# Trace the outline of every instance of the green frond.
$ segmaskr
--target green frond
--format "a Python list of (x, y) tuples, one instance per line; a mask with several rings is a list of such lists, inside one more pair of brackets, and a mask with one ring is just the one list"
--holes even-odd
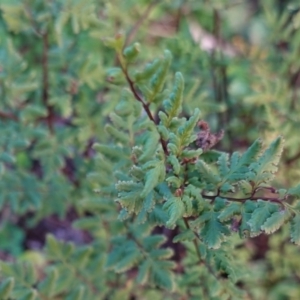
[(203, 152), (204, 151), (200, 148), (196, 150), (183, 150), (182, 153), (182, 158), (191, 159), (195, 158), (195, 159), (199, 157)]
[(125, 155), (123, 150), (122, 147), (118, 146), (110, 146), (98, 143), (96, 143), (93, 145), (93, 149), (98, 152), (102, 154), (106, 157), (113, 160), (118, 160), (120, 159), (120, 155), (124, 157)]
[(281, 210), (283, 211), (278, 211), (272, 214), (265, 222), (260, 228), (268, 234), (270, 234), (278, 230), (284, 223), (288, 221), (288, 220), (291, 216), (288, 210)]
[(165, 266), (162, 263), (160, 264), (157, 263), (152, 265), (151, 270), (150, 281), (155, 285), (161, 288), (169, 291), (173, 291), (175, 288), (175, 284), (174, 275), (172, 271), (170, 270), (172, 266), (172, 265), (163, 267)]
[(14, 286), (15, 282), (14, 278), (12, 277), (7, 277), (1, 282), (0, 287), (0, 299), (9, 299), (9, 295), (10, 296)]
[(234, 258), (231, 252), (233, 250), (230, 248), (228, 249), (224, 247), (224, 249), (219, 249), (214, 251), (213, 259), (215, 263), (216, 269), (220, 271), (221, 272), (226, 274), (230, 280), (229, 282), (234, 283), (239, 280), (242, 276), (244, 271), (242, 267), (234, 263)]
[[(225, 173), (227, 169), (223, 169), (224, 175), (224, 181), (228, 180), (231, 183), (243, 180), (248, 180), (250, 176), (251, 177), (253, 176), (252, 169), (248, 167), (257, 159), (260, 153), (262, 146), (262, 144), (260, 140), (256, 140), (241, 156), (238, 152), (234, 152), (231, 156), (230, 163), (230, 168), (229, 172)], [(219, 159), (219, 165), (221, 162), (219, 157)], [(225, 161), (223, 161), (223, 165), (225, 164)], [(223, 160), (226, 158), (224, 156)]]
[(172, 57), (171, 52), (165, 49), (164, 53), (164, 57), (157, 71), (152, 77), (150, 81), (151, 97), (151, 98), (147, 101), (152, 102), (156, 95), (161, 92), (165, 82), (170, 65)]
[(120, 203), (121, 206), (131, 213), (137, 213), (141, 211), (143, 204), (143, 198), (141, 197), (142, 187), (142, 186), (139, 188), (137, 188), (128, 192), (124, 192), (122, 191), (118, 193), (118, 198), (116, 201)]
[(110, 136), (114, 138), (117, 142), (121, 142), (123, 144), (127, 144), (129, 142), (129, 138), (126, 133), (115, 128), (109, 124), (108, 123), (105, 127), (105, 129)]
[(241, 207), (241, 217), (242, 215), (241, 223), (239, 227), (239, 235), (244, 238), (249, 237), (250, 235), (251, 228), (249, 222), (252, 216), (253, 211), (254, 212), (258, 205), (257, 202), (251, 201), (252, 200), (247, 200)]
[(239, 204), (232, 202), (223, 209), (219, 215), (218, 218), (221, 222), (224, 222), (229, 220), (235, 215), (239, 215), (241, 211), (241, 204)]
[(163, 124), (168, 127), (173, 118), (178, 116), (182, 109), (183, 94), (184, 86), (184, 81), (183, 77), (181, 73), (177, 72), (175, 75), (175, 81), (173, 91), (169, 99), (164, 101), (163, 105), (168, 116), (168, 119), (167, 124)]
[(151, 132), (148, 137), (143, 147), (143, 152), (139, 159), (140, 162), (144, 162), (153, 159), (154, 154), (157, 150), (159, 141), (159, 137), (158, 133), (154, 132)]
[(198, 160), (196, 164), (196, 166), (199, 172), (200, 178), (202, 180), (203, 180), (209, 184), (210, 183), (215, 186), (217, 186), (222, 179), (220, 177), (214, 169), (208, 164), (201, 160)]
[(26, 123), (29, 122), (30, 122), (42, 117), (46, 117), (47, 115), (47, 111), (44, 107), (35, 105), (28, 105), (22, 110), (21, 117), (22, 121)]
[(47, 274), (46, 278), (42, 281), (40, 282), (39, 286), (39, 290), (43, 293), (48, 295), (51, 296), (55, 294), (55, 285), (58, 279), (58, 271), (56, 268), (52, 268), (52, 269), (47, 270)]
[(138, 270), (138, 274), (136, 279), (139, 284), (146, 284), (147, 281), (148, 283), (149, 278), (149, 274), (151, 270), (151, 263), (150, 259), (146, 259), (139, 265)]
[(170, 228), (174, 228), (178, 219), (182, 218), (183, 215), (185, 211), (185, 207), (183, 202), (181, 198), (179, 197), (172, 197), (168, 199), (167, 200), (163, 206), (163, 209), (168, 212), (169, 217), (168, 222), (167, 220), (166, 226)]
[[(263, 226), (270, 217), (276, 212), (278, 212), (278, 205), (275, 204), (270, 202), (263, 201), (259, 201), (257, 206), (253, 212), (248, 222), (251, 228), (251, 236), (255, 236), (261, 233), (262, 229)], [(271, 223), (273, 219), (272, 217), (271, 221)], [(277, 216), (277, 215), (278, 214), (274, 215)], [(268, 222), (267, 225), (268, 227)]]
[(200, 118), (201, 113), (199, 109), (197, 108), (196, 108), (193, 114), (189, 119), (188, 121), (184, 122), (185, 123), (178, 128), (178, 133), (180, 140), (180, 145), (183, 147), (185, 147), (189, 145), (196, 140), (196, 135), (193, 134), (194, 129), (198, 122)]
[(145, 175), (145, 182), (144, 187), (142, 191), (140, 196), (143, 198), (144, 197), (155, 188), (158, 184), (164, 180), (165, 174), (165, 166), (159, 161), (153, 161), (153, 166), (149, 169), (147, 171)]
[(256, 174), (254, 178), (253, 178), (257, 184), (263, 183), (264, 182), (268, 182), (273, 179), (276, 172), (277, 172), (278, 166), (279, 161), (283, 150), (283, 144), (284, 142), (282, 137), (278, 137), (275, 141), (272, 142), (269, 146), (263, 153), (256, 162), (250, 163), (252, 164), (248, 167)]
[(186, 241), (191, 241), (196, 238), (194, 232), (190, 229), (188, 229), (184, 231), (177, 235), (173, 238), (173, 242), (176, 243)]
[(181, 167), (180, 163), (176, 156), (174, 155), (170, 155), (169, 154), (168, 161), (172, 166), (174, 174), (178, 175), (180, 173)]
[(122, 272), (122, 270), (130, 269), (134, 264), (136, 260), (141, 259), (140, 254), (141, 254), (138, 250), (137, 246), (134, 242), (123, 237), (123, 243), (117, 243), (109, 254), (106, 261), (105, 267), (107, 270), (112, 269), (118, 268), (119, 272)]
[[(298, 248), (287, 242), (290, 227), (290, 237), (293, 244), (300, 245), (300, 224), (299, 143), (298, 135), (300, 105), (297, 100), (299, 69), (300, 13), (296, 5), (289, 5), (288, 10), (276, 0), (267, 0), (257, 7), (254, 19), (247, 4), (231, 8), (231, 1), (173, 1), (151, 1), (39, 0), (2, 0), (0, 6), (0, 99), (0, 206), (1, 210), (0, 251), (0, 300), (108, 300), (153, 299), (161, 300), (198, 299), (226, 300), (231, 299), (300, 299)], [(201, 29), (188, 15), (200, 17), (202, 27), (212, 32), (213, 23), (222, 29), (222, 37), (231, 37), (233, 28), (238, 39), (216, 48), (213, 55), (194, 46)], [(258, 240), (247, 241), (240, 239), (253, 237), (260, 234), (269, 234), (267, 248), (260, 248)], [(287, 145), (277, 181), (272, 184), (283, 149), (283, 135)], [(153, 57), (165, 44), (169, 47), (160, 58)], [(282, 134), (265, 147), (261, 142)], [(220, 144), (213, 148), (224, 130), (225, 134)], [(41, 238), (32, 234), (42, 226)], [(44, 238), (44, 229), (53, 233)], [(133, 38), (140, 39), (141, 46)]]
[(139, 191), (142, 187), (142, 184), (137, 182), (131, 181), (118, 181), (116, 184), (116, 189), (120, 192), (130, 192), (134, 190), (139, 189)]
[(200, 231), (200, 236), (203, 240), (207, 247), (211, 249), (218, 249), (221, 245), (221, 243), (225, 240), (226, 236), (230, 234), (230, 231), (226, 225), (224, 225), (219, 221), (218, 216), (220, 214), (213, 212), (206, 212), (207, 216), (207, 220)]
[(170, 248), (166, 248), (164, 249), (155, 249), (151, 251), (151, 258), (154, 260), (163, 260), (168, 259), (172, 257), (174, 253), (172, 249)]
[(143, 71), (137, 71), (133, 76), (135, 82), (139, 82), (144, 80), (148, 80), (156, 73), (157, 73), (160, 67), (161, 63), (161, 59), (156, 59), (152, 62), (147, 64), (144, 69)]
[(220, 176), (223, 178), (224, 177), (228, 174), (230, 170), (228, 165), (229, 163), (229, 155), (226, 153), (222, 153), (219, 157), (217, 163), (218, 163)]
[(116, 113), (112, 112), (113, 113), (110, 113), (109, 117), (112, 123), (115, 128), (123, 130), (128, 128), (128, 119), (123, 117), (122, 117)]
[(134, 61), (137, 57), (140, 51), (140, 45), (139, 43), (135, 43), (127, 47), (123, 50), (123, 55), (127, 63), (130, 63)]
[(189, 196), (185, 194), (184, 194), (182, 198), (183, 204), (184, 202), (185, 210), (184, 217), (188, 217), (192, 216), (194, 212), (193, 200), (194, 199)]
[(150, 236), (145, 237), (142, 241), (143, 245), (147, 251), (149, 251), (154, 248), (158, 248), (159, 247), (166, 242), (166, 237), (162, 235), (159, 235), (155, 234)]
[(163, 125), (162, 124), (167, 124), (167, 117), (164, 113), (160, 111), (159, 115), (160, 121), (161, 119), (161, 124), (157, 126), (157, 129), (160, 134), (164, 140), (168, 140), (169, 138), (169, 132), (167, 128)]
[(179, 154), (179, 150), (177, 146), (174, 144), (170, 142), (169, 142), (167, 146), (169, 152), (175, 156), (177, 156)]
[(134, 165), (133, 165), (130, 170), (129, 172), (131, 173), (128, 173), (132, 176), (137, 180), (142, 180), (144, 178), (145, 174), (145, 173), (141, 167)]
[(179, 188), (182, 184), (183, 182), (183, 178), (182, 178), (175, 176), (170, 176), (166, 178), (167, 183), (173, 187), (175, 188)]

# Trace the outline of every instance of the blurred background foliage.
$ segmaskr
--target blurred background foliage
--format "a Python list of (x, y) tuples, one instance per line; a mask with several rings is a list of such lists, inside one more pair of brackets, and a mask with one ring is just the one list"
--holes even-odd
[[(130, 276), (108, 274), (105, 280), (101, 275), (105, 253), (109, 250), (109, 238), (123, 228), (119, 221), (114, 221), (118, 213), (115, 203), (97, 194), (95, 182), (106, 183), (110, 177), (96, 175), (99, 168), (110, 174), (111, 166), (98, 159), (92, 147), (95, 142), (106, 143), (111, 139), (104, 126), (109, 122), (109, 115), (120, 102), (121, 95), (112, 78), (117, 78), (113, 68), (117, 65), (115, 52), (104, 46), (103, 39), (121, 32), (125, 34), (127, 45), (137, 40), (141, 45), (140, 61), (135, 65), (137, 71), (145, 63), (160, 55), (164, 49), (169, 49), (173, 56), (170, 75), (180, 69), (186, 81), (184, 114), (190, 116), (196, 107), (200, 108), (204, 120), (208, 121), (213, 131), (224, 129), (225, 135), (218, 148), (225, 151), (243, 150), (259, 137), (269, 142), (279, 135), (285, 137), (285, 150), (276, 181), (278, 187), (292, 186), (300, 181), (300, 141), (298, 137), (300, 122), (299, 88), (300, 84), (300, 4), (296, 1), (264, 0), (160, 1), (44, 0), (0, 0), (0, 174), (0, 247), (2, 261), (33, 262), (36, 269), (48, 265), (48, 283), (44, 280), (39, 289), (50, 292), (51, 278), (68, 271), (66, 264), (57, 264), (51, 259), (57, 241), (48, 237), (47, 252), (42, 252), (46, 234), (51, 232), (58, 240), (75, 243), (76, 249), (68, 264), (74, 266), (78, 282), (82, 284), (80, 273), (92, 267), (87, 265), (98, 263), (98, 269), (88, 276), (88, 292), (72, 290), (77, 295), (85, 295), (85, 299), (95, 299), (92, 293), (103, 288), (101, 300), (114, 291), (110, 299), (131, 299), (132, 289)], [(254, 271), (248, 277), (247, 285), (253, 291), (254, 299), (300, 299), (299, 248), (287, 243), (288, 234), (284, 229), (272, 237), (262, 236), (243, 242), (239, 241), (237, 256)], [(137, 290), (134, 299), (149, 299), (153, 297), (174, 297), (169, 294), (158, 296), (155, 290), (142, 291)], [(50, 299), (75, 299), (74, 295), (61, 292)], [(3, 276), (14, 276), (20, 272), (2, 267)], [(76, 264), (76, 257), (84, 252), (86, 261)], [(121, 282), (122, 287), (117, 290), (113, 287)], [(34, 282), (41, 272), (36, 270)]]

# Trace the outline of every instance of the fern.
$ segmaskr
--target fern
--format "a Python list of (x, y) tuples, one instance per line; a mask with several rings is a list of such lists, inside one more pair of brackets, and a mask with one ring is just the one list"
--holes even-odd
[[(280, 299), (300, 297), (296, 282), (299, 266), (297, 248), (300, 244), (299, 196), (299, 142), (297, 138), (299, 125), (299, 107), (297, 97), (299, 34), (297, 30), (299, 13), (277, 6), (273, 0), (266, 1), (256, 9), (255, 19), (248, 15), (249, 6), (232, 7), (231, 1), (206, 2), (199, 5), (188, 0), (184, 5), (171, 3), (119, 1), (118, 5), (101, 1), (39, 1), (3, 0), (0, 5), (0, 37), (2, 44), (0, 51), (0, 127), (0, 201), (1, 215), (0, 250), (1, 254), (0, 299), (51, 299), (55, 300), (138, 299)], [(30, 240), (35, 229), (43, 226), (53, 234), (39, 233), (39, 243)], [(238, 26), (233, 21), (236, 8), (243, 15)], [(194, 16), (206, 16), (199, 19), (202, 27), (190, 18)], [(205, 49), (207, 39), (212, 41), (212, 50)], [(259, 235), (264, 247), (260, 247), (257, 239), (250, 239)], [(227, 39), (234, 31), (237, 38)], [(243, 20), (252, 20), (249, 27)]]

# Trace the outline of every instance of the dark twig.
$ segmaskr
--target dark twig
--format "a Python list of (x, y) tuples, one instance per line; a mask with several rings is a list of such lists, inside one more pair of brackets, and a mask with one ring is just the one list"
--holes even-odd
[(208, 195), (202, 192), (202, 194), (201, 194), (203, 198), (214, 201), (217, 198), (215, 197), (220, 197), (226, 199), (230, 201), (237, 202), (244, 202), (248, 200), (257, 201), (259, 200), (272, 202), (280, 204), (283, 208), (285, 207), (283, 201), (286, 199), (281, 199), (274, 197), (270, 197), (256, 196), (254, 195), (256, 191), (255, 189), (254, 191), (249, 197), (239, 198), (231, 197), (224, 195), (220, 195), (220, 193), (218, 190), (217, 194), (213, 195)]
[[(147, 115), (151, 121), (155, 124), (156, 124), (156, 122), (153, 115), (152, 114), (149, 107), (149, 103), (146, 103), (145, 101), (136, 88), (134, 82), (130, 77), (126, 68), (126, 67), (123, 66), (120, 59), (119, 58), (121, 68), (129, 85), (130, 89), (135, 97), (137, 101), (141, 102), (142, 105)], [(169, 152), (167, 148), (167, 144), (165, 140), (164, 141), (162, 137), (160, 137), (160, 142), (162, 146), (164, 152), (167, 157), (169, 154)]]

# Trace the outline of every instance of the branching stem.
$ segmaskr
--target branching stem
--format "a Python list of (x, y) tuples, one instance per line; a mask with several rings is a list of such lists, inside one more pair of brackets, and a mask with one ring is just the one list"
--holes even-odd
[[(203, 198), (214, 201), (217, 197), (220, 197), (228, 200), (234, 202), (244, 202), (248, 200), (257, 201), (259, 200), (272, 202), (280, 204), (284, 209), (285, 207), (283, 201), (286, 200), (286, 197), (282, 198), (284, 199), (280, 199), (275, 197), (271, 197), (255, 196), (255, 195), (258, 190), (258, 188), (254, 189), (250, 196), (246, 197), (240, 197), (242, 198), (228, 196), (220, 194), (220, 190), (219, 189), (215, 195), (208, 195), (203, 192), (201, 194)], [(266, 187), (266, 189), (270, 189), (273, 192), (276, 190), (272, 187)]]

